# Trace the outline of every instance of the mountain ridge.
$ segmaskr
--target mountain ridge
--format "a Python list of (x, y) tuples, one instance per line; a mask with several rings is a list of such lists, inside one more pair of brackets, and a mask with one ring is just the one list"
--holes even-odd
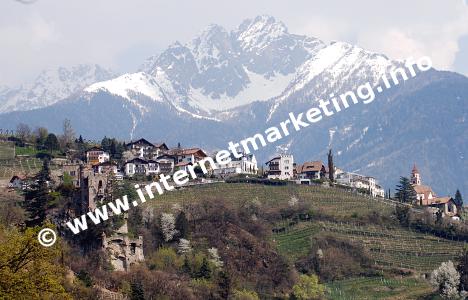
[[(126, 140), (142, 136), (175, 144), (180, 142), (212, 150), (224, 148), (228, 141), (246, 138), (286, 118), (289, 112), (304, 112), (319, 99), (349, 91), (366, 82), (376, 87), (382, 75), (404, 63), (347, 43), (337, 42), (326, 44), (315, 38), (290, 34), (285, 25), (271, 17), (262, 16), (244, 21), (237, 29), (228, 31), (217, 25), (210, 26), (187, 44), (176, 42), (161, 53), (146, 60), (138, 72), (126, 74), (89, 85), (81, 92), (53, 105), (27, 112), (14, 112), (1, 115), (0, 126), (7, 127), (20, 121), (60, 131), (61, 121), (53, 118), (59, 111), (61, 116), (71, 119), (78, 132), (90, 137), (115, 136)], [(407, 175), (409, 167), (416, 161), (425, 174), (428, 182), (443, 194), (452, 193), (457, 188), (467, 192), (468, 182), (465, 177), (468, 167), (463, 154), (467, 153), (466, 134), (466, 110), (463, 105), (468, 99), (468, 78), (458, 74), (431, 69), (376, 96), (373, 103), (363, 106), (356, 105), (300, 133), (288, 137), (279, 145), (270, 145), (257, 153), (261, 162), (279, 150), (294, 152), (297, 161), (324, 159), (326, 150), (331, 147), (336, 153), (337, 165), (377, 177), (388, 187), (393, 186), (400, 175)], [(451, 176), (443, 175), (435, 162), (443, 162)], [(461, 138), (451, 138), (450, 129), (459, 134)]]

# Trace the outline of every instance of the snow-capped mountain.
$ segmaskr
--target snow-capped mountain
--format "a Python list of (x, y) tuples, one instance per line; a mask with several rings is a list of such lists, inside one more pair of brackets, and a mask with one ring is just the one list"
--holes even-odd
[(49, 106), (76, 93), (81, 91), (85, 87), (95, 82), (105, 80), (116, 75), (97, 65), (86, 65), (82, 64), (69, 68), (60, 67), (55, 69), (49, 69), (42, 72), (39, 75), (33, 82), (27, 83), (15, 88), (0, 88), (0, 112), (19, 111), (29, 110)]
[[(192, 40), (186, 43), (175, 42), (161, 53), (147, 59), (138, 72), (91, 82), (79, 92), (53, 105), (32, 111), (1, 114), (0, 128), (15, 129), (11, 125), (21, 122), (48, 127), (51, 131), (60, 131), (62, 118), (69, 118), (77, 131), (90, 138), (101, 139), (104, 135), (127, 139), (143, 137), (173, 144), (195, 145), (210, 150), (225, 148), (228, 141), (236, 141), (260, 132), (288, 118), (289, 112), (303, 112), (314, 105), (314, 101), (351, 90), (366, 82), (377, 85), (381, 76), (403, 62), (389, 59), (385, 56), (344, 42), (325, 43), (316, 38), (291, 34), (284, 24), (267, 15), (244, 21), (237, 29), (229, 31), (217, 25), (210, 25)], [(468, 133), (466, 126), (468, 94), (468, 78), (458, 74), (432, 69), (377, 95), (372, 105), (355, 105), (296, 134), (292, 134), (282, 140), (282, 145), (272, 145), (255, 154), (261, 162), (281, 147), (295, 154), (295, 161), (325, 159), (329, 146), (334, 149), (337, 165), (346, 169), (377, 177), (387, 187), (393, 187), (399, 176), (407, 174), (414, 161), (424, 173), (425, 183), (433, 186), (438, 193), (447, 194), (458, 188), (468, 192), (468, 164), (466, 160)], [(51, 96), (50, 104), (61, 99)], [(441, 164), (448, 170), (441, 172)]]
[[(336, 42), (328, 45), (318, 39), (289, 33), (285, 25), (269, 16), (260, 16), (252, 20), (246, 20), (236, 29), (230, 32), (217, 25), (210, 25), (189, 43), (183, 45), (177, 41), (162, 53), (149, 58), (143, 65), (138, 74), (127, 74), (119, 79), (119, 89), (125, 89), (135, 95), (139, 93), (137, 86), (146, 86), (142, 93), (148, 96), (148, 92), (160, 100), (161, 95), (171, 95), (168, 101), (184, 111), (204, 116), (227, 116), (219, 113), (258, 101), (274, 101), (275, 103), (270, 113), (272, 115), (280, 103), (295, 93), (305, 90), (313, 91), (316, 97), (335, 91), (354, 88), (365, 81), (376, 83), (381, 76), (397, 63), (386, 57), (346, 43)], [(97, 84), (99, 91), (116, 89), (111, 82)], [(146, 82), (151, 76), (156, 83), (148, 87)], [(96, 84), (84, 90), (88, 92), (97, 91)], [(135, 84), (135, 78), (141, 78), (142, 82)], [(133, 78), (126, 83), (123, 78)]]

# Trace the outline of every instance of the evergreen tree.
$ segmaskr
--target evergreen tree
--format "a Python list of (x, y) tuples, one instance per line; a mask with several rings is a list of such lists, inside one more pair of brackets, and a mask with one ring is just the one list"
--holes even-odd
[(46, 218), (46, 213), (52, 199), (50, 192), (49, 186), (51, 181), (50, 174), (49, 164), (48, 160), (43, 160), (43, 166), (40, 172), (34, 177), (34, 181), (30, 189), (26, 192), (25, 196), (24, 205), (25, 209), (29, 215), (29, 218), (26, 225), (31, 226), (42, 225)]
[(51, 152), (55, 150), (59, 150), (60, 147), (59, 144), (58, 140), (55, 134), (51, 133), (47, 136), (47, 137), (44, 144), (45, 148)]
[(111, 142), (111, 140), (105, 136), (102, 140), (101, 143), (101, 147), (104, 151), (109, 152), (110, 152)]
[(417, 199), (417, 195), (410, 181), (407, 177), (400, 177), (400, 181), (396, 188), (396, 191), (395, 196), (400, 202), (407, 203), (411, 203), (411, 204), (415, 203)]
[(81, 135), (80, 135), (78, 139), (75, 142), (75, 143), (77, 146), (77, 148), (80, 153), (80, 154), (84, 155), (84, 151), (85, 152), (87, 147)]
[(111, 157), (115, 157), (117, 150), (117, 141), (115, 139), (111, 139), (109, 149), (111, 156)]
[(219, 291), (220, 297), (223, 299), (228, 299), (231, 293), (232, 281), (230, 276), (228, 272), (224, 271), (221, 271), (219, 275), (218, 285), (220, 290)]
[(144, 293), (144, 291), (141, 283), (137, 282), (132, 282), (130, 286), (131, 288), (131, 294), (130, 299), (133, 300), (145, 300)]
[(202, 263), (202, 264), (197, 275), (198, 278), (210, 279), (211, 278), (211, 274), (212, 272), (207, 259), (204, 256)]
[(410, 220), (409, 216), (410, 210), (408, 206), (402, 205), (397, 205), (395, 210), (396, 216), (401, 226), (409, 226)]
[(459, 207), (463, 207), (463, 201), (462, 196), (459, 190), (457, 188), (457, 191), (456, 191), (454, 200), (455, 204)]
[(188, 221), (184, 212), (182, 210), (178, 215), (176, 219), (175, 226), (176, 230), (178, 230), (180, 239), (181, 238), (186, 238), (188, 234), (189, 226)]

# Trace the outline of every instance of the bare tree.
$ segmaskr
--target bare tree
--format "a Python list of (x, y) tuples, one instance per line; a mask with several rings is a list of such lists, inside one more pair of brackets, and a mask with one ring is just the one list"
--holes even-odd
[(16, 134), (18, 138), (24, 142), (28, 141), (31, 135), (31, 129), (27, 124), (21, 123), (17, 125), (16, 130)]
[(48, 131), (47, 128), (43, 127), (36, 127), (34, 131), (34, 135), (36, 139), (36, 141), (39, 145), (43, 145), (44, 144), (46, 140), (48, 135)]
[(65, 147), (68, 148), (72, 145), (75, 139), (75, 133), (72, 127), (71, 122), (69, 119), (65, 119), (63, 123), (63, 134), (61, 137), (61, 141), (62, 145), (61, 146), (65, 148)]

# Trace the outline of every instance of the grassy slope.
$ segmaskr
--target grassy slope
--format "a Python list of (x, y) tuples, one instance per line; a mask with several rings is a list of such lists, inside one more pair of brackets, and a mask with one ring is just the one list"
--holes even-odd
[[(271, 235), (272, 240), (277, 246), (279, 251), (292, 261), (307, 253), (312, 237), (322, 234), (329, 234), (363, 242), (366, 248), (369, 249), (376, 264), (383, 266), (403, 267), (423, 272), (430, 272), (442, 262), (456, 257), (464, 244), (460, 242), (446, 240), (410, 231), (400, 227), (387, 228), (369, 224), (357, 226), (349, 222), (301, 222), (289, 227), (289, 220), (284, 220), (283, 224), (276, 225), (286, 227), (286, 232)], [(347, 220), (366, 215), (374, 211), (378, 211), (382, 214), (389, 215), (393, 212), (394, 207), (385, 202), (367, 198), (337, 189), (311, 186), (272, 186), (241, 184), (217, 184), (187, 188), (168, 193), (151, 202), (153, 206), (159, 209), (167, 209), (175, 203), (184, 203), (197, 202), (209, 199), (232, 202), (237, 204), (254, 200), (258, 201), (265, 207), (284, 206), (293, 197), (312, 205), (312, 210), (323, 215), (331, 216), (335, 219), (342, 220)], [(420, 296), (429, 294), (431, 290), (430, 286), (424, 281), (412, 278), (395, 279), (369, 278), (355, 278), (328, 284), (333, 299), (414, 299)]]
[(332, 283), (327, 285), (330, 292), (330, 299), (345, 299), (349, 300), (374, 299), (416, 299), (421, 296), (430, 294), (432, 289), (428, 284), (420, 280), (413, 278), (396, 279), (376, 278), (355, 278)]

